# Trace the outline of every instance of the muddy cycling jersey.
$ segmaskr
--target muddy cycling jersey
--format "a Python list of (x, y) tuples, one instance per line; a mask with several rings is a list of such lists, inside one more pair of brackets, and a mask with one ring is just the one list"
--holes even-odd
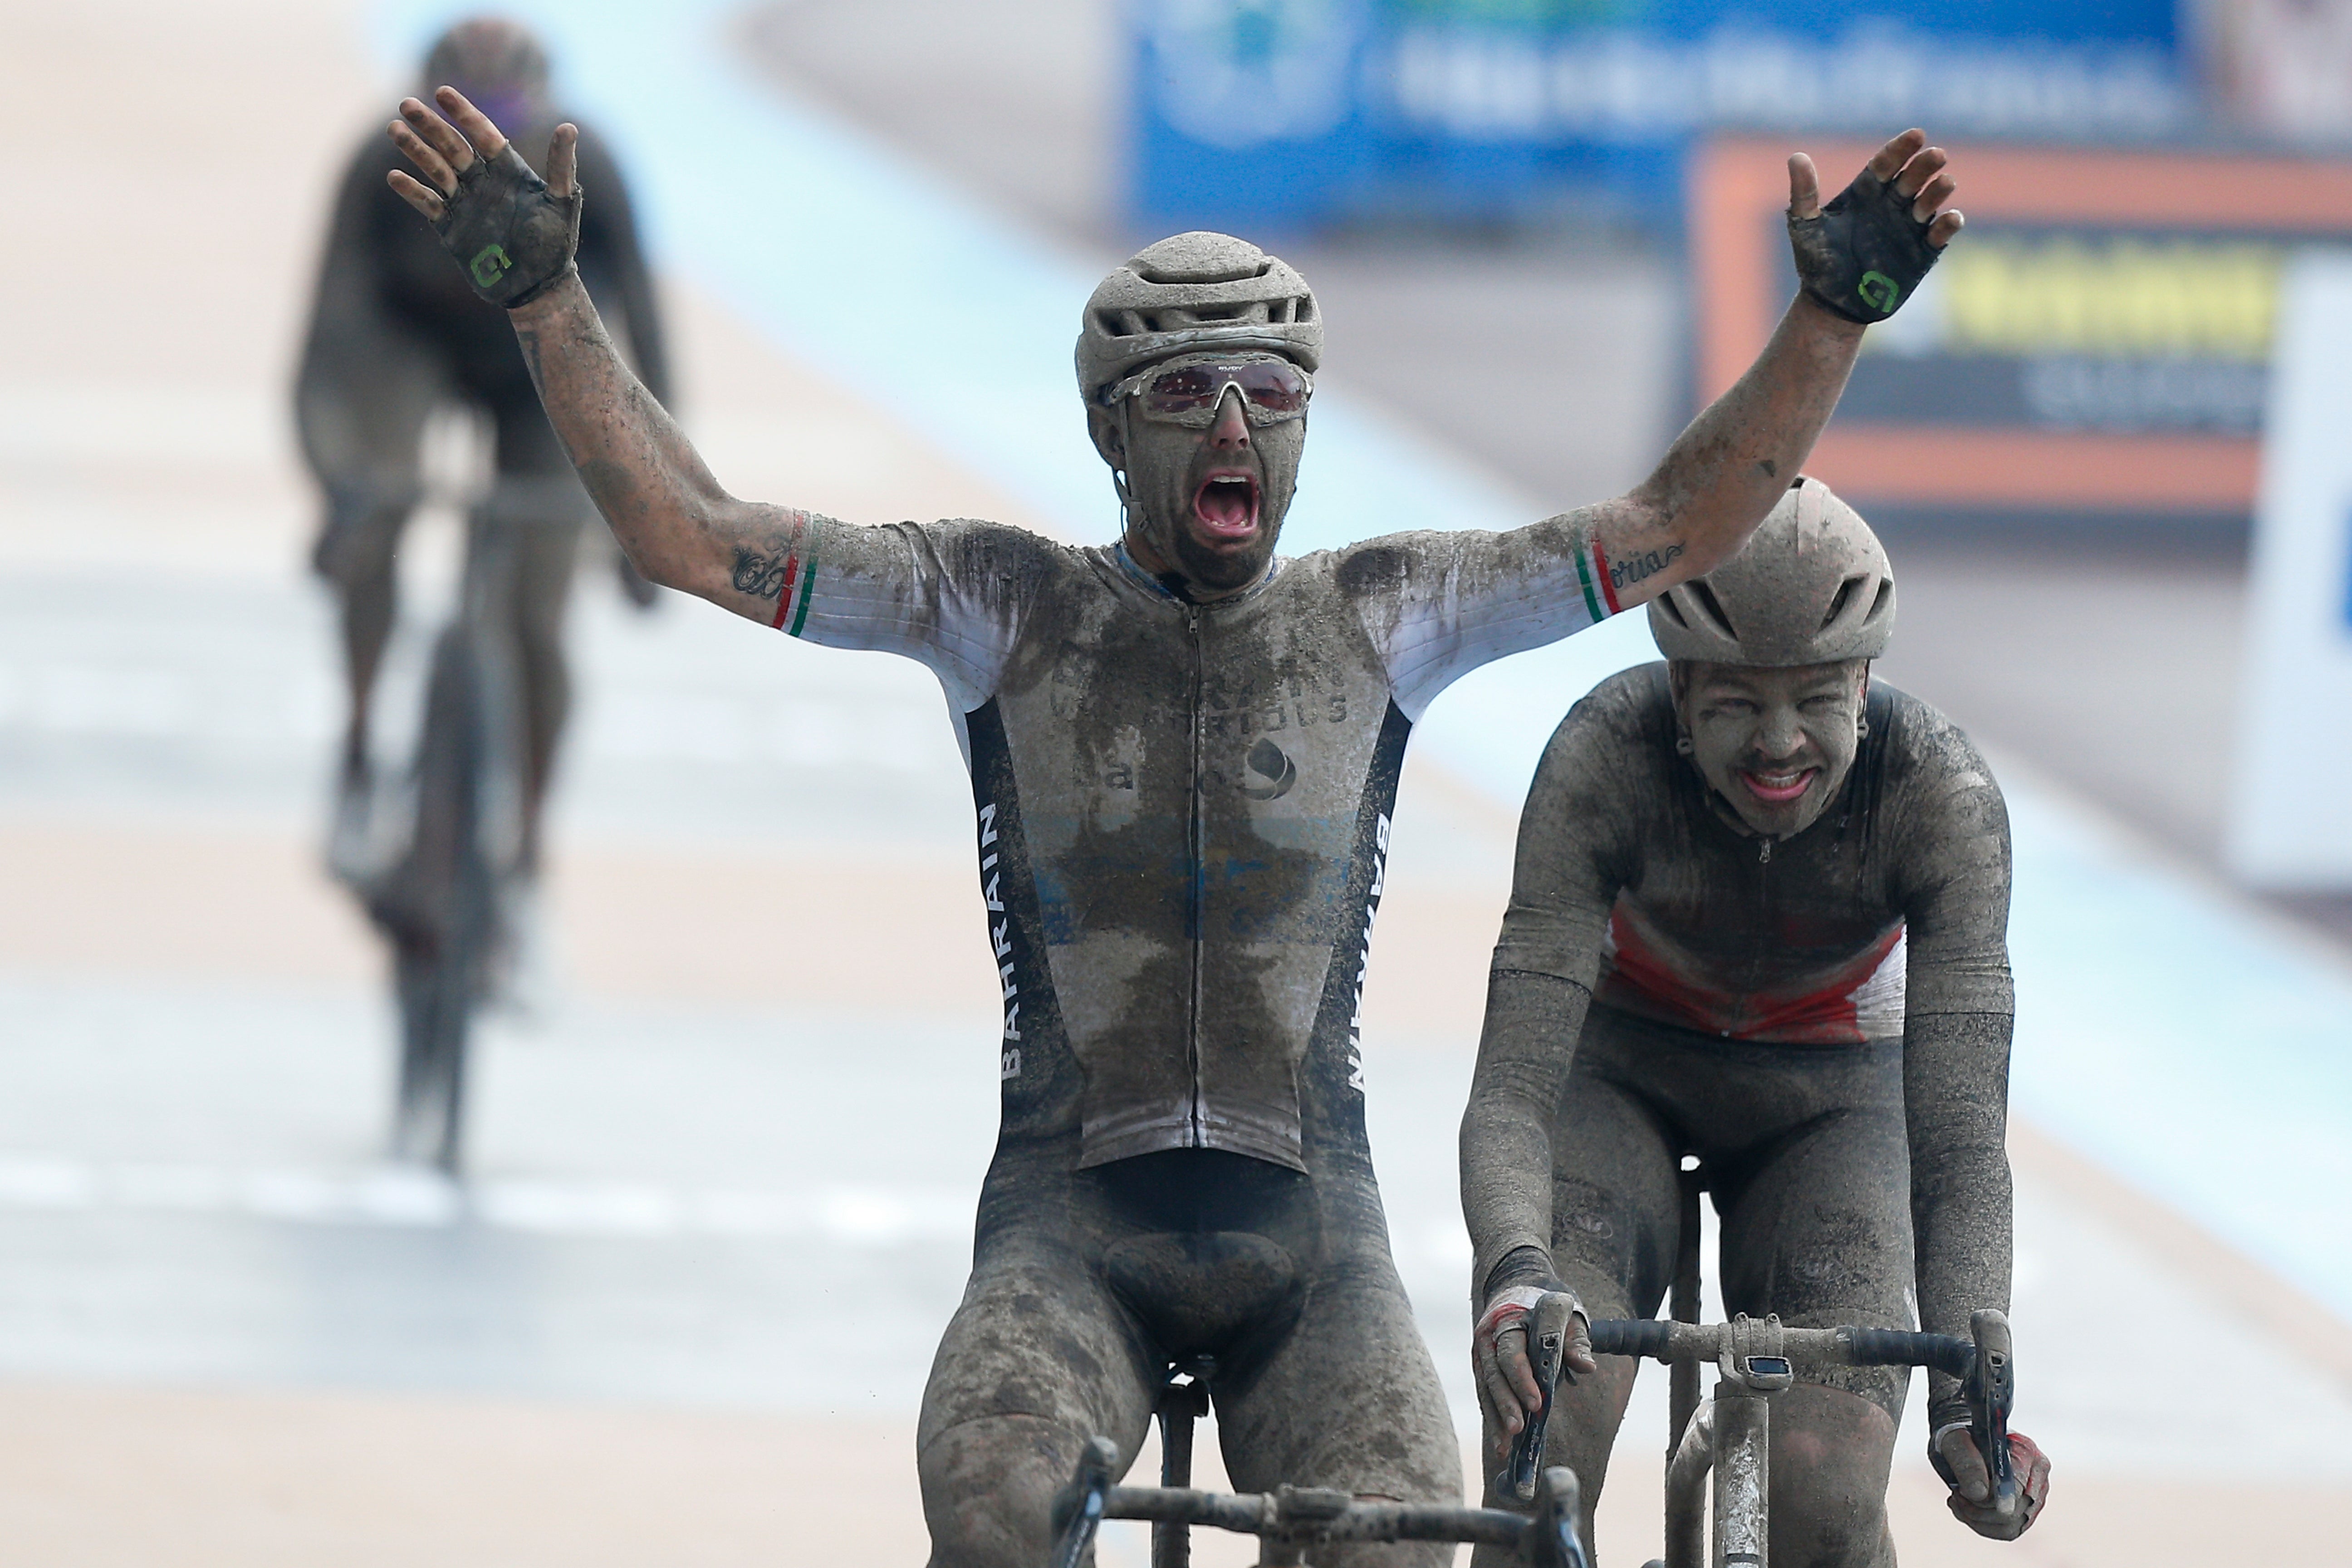
[(974, 784), (982, 888), (1003, 992), (1002, 1062), (1006, 1136), (1078, 1131), (1082, 1168), (1155, 1151), (1205, 1147), (1305, 1170), (1301, 1078), (1354, 1088), (1357, 1009), (1401, 758), (1412, 724), (1445, 684), (1483, 662), (1583, 629), (1613, 606), (1606, 570), (1580, 525), (1559, 519), (1510, 532), (1412, 532), (1278, 562), (1260, 585), (1230, 599), (1191, 604), (1140, 571), (1121, 549), (1070, 548), (1013, 528), (972, 521), (863, 528), (795, 512), (793, 545), (760, 591), (778, 595), (777, 627), (826, 646), (891, 650), (923, 661), (946, 687)]
[(2007, 1013), (2011, 1002), (2005, 945), (2007, 826), (1997, 788), (1965, 739), (1923, 705), (1880, 682), (1868, 699), (1869, 729), (1838, 800), (1809, 829), (1780, 841), (1747, 833), (1675, 747), (1675, 721), (1664, 664), (1627, 671), (1595, 690), (1563, 726), (1545, 770), (1571, 786), (1578, 808), (1523, 825), (1522, 855), (1541, 854), (1544, 876), (1522, 875), (1497, 952), (1496, 966), (1557, 974), (1591, 987), (1596, 1000), (1638, 1016), (1727, 1038), (1820, 1046), (1901, 1037), (1908, 1003), (1930, 1012)]

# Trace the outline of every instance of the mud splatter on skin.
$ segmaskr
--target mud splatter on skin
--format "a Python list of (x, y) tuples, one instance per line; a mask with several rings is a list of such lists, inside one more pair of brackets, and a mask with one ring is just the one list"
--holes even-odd
[[(1273, 560), (1278, 536), (1295, 491), (1308, 423), (1305, 416), (1248, 429), (1249, 448), (1244, 453), (1221, 453), (1210, 447), (1207, 431), (1130, 416), (1126, 421), (1124, 451), (1109, 417), (1098, 416), (1097, 438), (1110, 445), (1105, 458), (1126, 471), (1131, 501), (1129, 527), (1191, 582), (1216, 594), (1246, 587), (1263, 575)], [(1256, 474), (1259, 483), (1258, 534), (1246, 548), (1230, 552), (1209, 549), (1196, 539), (1190, 525), (1195, 498), (1210, 470), (1240, 466)]]

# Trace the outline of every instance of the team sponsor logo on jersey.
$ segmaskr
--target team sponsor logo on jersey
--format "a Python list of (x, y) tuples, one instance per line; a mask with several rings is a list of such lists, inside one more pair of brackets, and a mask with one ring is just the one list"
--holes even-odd
[(1022, 1036), (1019, 1025), (1021, 1006), (1012, 922), (1003, 897), (998, 836), (995, 826), (999, 806), (992, 801), (981, 808), (979, 818), (980, 867), (992, 952), (998, 965), (1003, 1009), (1001, 1046), (1001, 1080), (1018, 1078), (1022, 1070)]
[(1288, 793), (1297, 782), (1297, 771), (1296, 763), (1270, 740), (1260, 738), (1250, 750), (1245, 760), (1251, 779), (1243, 783), (1242, 793), (1253, 800), (1268, 801), (1277, 799)]

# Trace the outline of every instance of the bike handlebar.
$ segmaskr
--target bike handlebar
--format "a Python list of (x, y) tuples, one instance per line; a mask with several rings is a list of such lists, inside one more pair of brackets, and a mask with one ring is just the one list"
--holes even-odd
[(1185, 1489), (1113, 1487), (1104, 1496), (1103, 1518), (1184, 1523), (1255, 1535), (1309, 1534), (1317, 1542), (1441, 1541), (1517, 1548), (1529, 1523), (1526, 1515), (1500, 1510), (1359, 1501), (1343, 1493), (1292, 1489), (1270, 1494), (1224, 1494)]
[(1306, 1549), (1333, 1542), (1446, 1542), (1507, 1548), (1530, 1568), (1590, 1568), (1580, 1537), (1581, 1494), (1574, 1473), (1561, 1467), (1544, 1470), (1530, 1515), (1501, 1510), (1359, 1500), (1344, 1491), (1285, 1487), (1272, 1493), (1230, 1495), (1189, 1489), (1119, 1487), (1108, 1484), (1118, 1459), (1116, 1446), (1097, 1436), (1082, 1455), (1073, 1480), (1056, 1501), (1054, 1568), (1078, 1568), (1102, 1520), (1116, 1519), (1206, 1526), (1260, 1537), (1268, 1542), (1262, 1562), (1297, 1563)]
[[(1957, 1336), (1843, 1326), (1831, 1329), (1780, 1328), (1772, 1352), (1790, 1361), (1791, 1373), (1800, 1376), (1831, 1367), (1881, 1365), (1929, 1367), (1966, 1380), (1975, 1365), (1977, 1352), (1972, 1342)], [(1689, 1324), (1669, 1320), (1603, 1320), (1590, 1322), (1591, 1343), (1594, 1352), (1674, 1362), (1716, 1363), (1727, 1353), (1760, 1353), (1739, 1347), (1740, 1324)]]
[[(2016, 1485), (2008, 1441), (2008, 1420), (2015, 1391), (2009, 1325), (2000, 1311), (1979, 1311), (1971, 1316), (1972, 1338), (1856, 1326), (1814, 1329), (1783, 1327), (1775, 1317), (1705, 1325), (1671, 1320), (1600, 1320), (1588, 1322), (1593, 1352), (1675, 1363), (1717, 1363), (1729, 1378), (1756, 1392), (1769, 1392), (1840, 1366), (1921, 1366), (1958, 1378), (1969, 1410), (1971, 1437), (1992, 1479), (1997, 1498), (2012, 1494)], [(1562, 1358), (1556, 1328), (1543, 1335), (1540, 1348), (1531, 1347), (1544, 1404), (1524, 1425), (1512, 1444), (1499, 1484), (1523, 1500), (1531, 1497)]]

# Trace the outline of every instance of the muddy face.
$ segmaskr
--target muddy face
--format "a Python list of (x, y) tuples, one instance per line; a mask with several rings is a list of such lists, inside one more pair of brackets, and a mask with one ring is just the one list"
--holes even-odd
[(1696, 661), (1675, 661), (1671, 669), (1677, 719), (1692, 744), (1692, 759), (1709, 786), (1753, 832), (1780, 838), (1798, 833), (1814, 823), (1842, 785), (1856, 754), (1868, 677), (1867, 660), (1848, 661), (1776, 668), (1759, 668)]
[(1127, 472), (1131, 500), (1126, 540), (1129, 552), (1149, 572), (1177, 574), (1198, 598), (1216, 598), (1248, 587), (1263, 577), (1272, 559), (1284, 517), (1294, 493), (1307, 423), (1304, 416), (1253, 426), (1244, 415), (1241, 394), (1229, 386), (1213, 424), (1205, 429), (1154, 420), (1129, 410), (1123, 424), (1118, 413), (1090, 410), (1090, 430), (1105, 460)]

